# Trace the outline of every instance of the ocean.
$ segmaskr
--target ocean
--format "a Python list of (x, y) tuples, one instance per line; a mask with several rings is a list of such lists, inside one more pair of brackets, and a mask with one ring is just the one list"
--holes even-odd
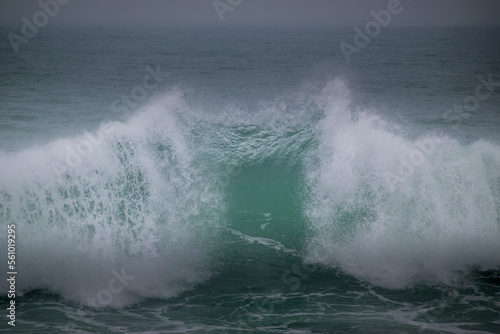
[(60, 27), (48, 25), (15, 50), (6, 36), (20, 27), (0, 27), (0, 183), (0, 240), (5, 278), (0, 284), (2, 312), (0, 331), (16, 333), (472, 333), (500, 333), (500, 42), (500, 27), (387, 27), (347, 57), (340, 44), (356, 46), (354, 27)]

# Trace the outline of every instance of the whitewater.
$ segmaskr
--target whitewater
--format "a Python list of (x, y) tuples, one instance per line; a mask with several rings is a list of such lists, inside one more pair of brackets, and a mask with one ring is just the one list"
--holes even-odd
[[(47, 90), (34, 90), (24, 103), (15, 98), (26, 87), (8, 86), (4, 106), (5, 127), (0, 128), (0, 221), (16, 225), (18, 325), (30, 332), (242, 333), (246, 332), (293, 333), (494, 333), (499, 330), (500, 216), (500, 142), (498, 136), (498, 92), (494, 91), (479, 111), (457, 125), (444, 117), (441, 101), (454, 101), (474, 91), (476, 75), (464, 83), (456, 95), (441, 87), (420, 100), (397, 85), (389, 89), (371, 81), (375, 76), (360, 80), (348, 70), (324, 64), (315, 70), (299, 62), (295, 42), (304, 46), (304, 54), (317, 52), (333, 32), (304, 32), (298, 41), (287, 31), (277, 30), (267, 36), (252, 30), (228, 33), (226, 38), (240, 44), (238, 34), (260, 39), (251, 55), (273, 48), (272, 40), (297, 53), (284, 61), (279, 51), (268, 59), (246, 59), (238, 50), (228, 56), (229, 43), (219, 42), (225, 52), (206, 63), (205, 73), (191, 70), (199, 59), (185, 60), (158, 50), (149, 51), (159, 59), (171, 57), (181, 75), (176, 76), (173, 65), (167, 79), (131, 112), (120, 116), (108, 108), (121, 91), (131, 92), (124, 79), (114, 88), (117, 78), (143, 78), (143, 64), (130, 71), (101, 77), (103, 83), (74, 94), (61, 94), (56, 78), (72, 81), (63, 71), (46, 73)], [(193, 32), (187, 31), (175, 35), (186, 50), (204, 50)], [(397, 64), (389, 62), (379, 69), (365, 68), (397, 77), (393, 80), (408, 80), (408, 75), (387, 74)], [(262, 67), (241, 80), (237, 73), (253, 63)], [(81, 49), (70, 34), (54, 35), (67, 40), (72, 51)], [(94, 42), (98, 50), (115, 32), (111, 29)], [(145, 50), (128, 42), (132, 60)], [(2, 300), (7, 300), (8, 281), (1, 281)], [(0, 244), (7, 250), (7, 234), (0, 233)], [(409, 41), (406, 30), (397, 35), (403, 44)], [(422, 67), (434, 65), (434, 57), (425, 58)], [(221, 62), (228, 57), (235, 60), (232, 67)], [(374, 44), (373, 54), (387, 50)], [(409, 90), (431, 89), (415, 84)], [(58, 43), (48, 33), (46, 43)], [(282, 80), (268, 79), (271, 71)], [(88, 31), (71, 33), (84, 38)], [(86, 60), (98, 69), (105, 65)], [(30, 99), (44, 101), (39, 108)], [(84, 72), (80, 81), (91, 80)], [(44, 109), (39, 115), (31, 108)], [(68, 60), (68, 69), (76, 64)]]

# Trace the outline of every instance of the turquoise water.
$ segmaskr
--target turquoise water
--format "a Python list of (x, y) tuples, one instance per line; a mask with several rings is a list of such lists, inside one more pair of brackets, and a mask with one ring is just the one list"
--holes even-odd
[[(5, 38), (0, 43), (0, 220), (6, 232), (8, 224), (16, 224), (16, 327), (2, 320), (0, 330), (24, 333), (500, 333), (500, 61), (499, 28), (387, 28), (347, 64), (338, 44), (353, 41), (353, 28), (46, 28), (15, 54)], [(2, 305), (7, 306), (9, 285), (0, 282)], [(7, 254), (7, 233), (1, 233), (0, 243)], [(4, 35), (14, 28), (1, 28)], [(474, 96), (482, 96), (475, 107)]]

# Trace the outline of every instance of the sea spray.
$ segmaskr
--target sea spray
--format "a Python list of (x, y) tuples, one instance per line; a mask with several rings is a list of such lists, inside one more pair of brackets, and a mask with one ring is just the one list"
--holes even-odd
[[(383, 118), (374, 110), (354, 109), (349, 89), (344, 81), (337, 79), (326, 83), (318, 94), (315, 87), (265, 103), (254, 113), (227, 107), (219, 113), (207, 115), (204, 109), (188, 106), (181, 90), (167, 92), (132, 115), (128, 121), (103, 123), (98, 129), (13, 153), (1, 152), (3, 163), (0, 167), (0, 218), (19, 225), (19, 257), (23, 259), (18, 284), (21, 291), (44, 288), (92, 306), (116, 306), (134, 303), (146, 297), (169, 298), (208, 280), (229, 261), (255, 259), (261, 256), (237, 234), (242, 232), (250, 240), (268, 240), (260, 245), (280, 254), (270, 262), (278, 262), (285, 248), (307, 264), (333, 266), (361, 280), (387, 287), (406, 287), (418, 282), (450, 282), (471, 268), (494, 269), (499, 267), (499, 151), (496, 145), (483, 140), (465, 146), (447, 135), (424, 134), (413, 140), (407, 139), (387, 117)], [(391, 192), (384, 174), (393, 170), (416, 149), (422, 150), (426, 158)], [(80, 161), (57, 174), (51, 166), (54, 161), (64, 162), (68, 147), (76, 148), (90, 137), (96, 140)], [(116, 272), (129, 279), (118, 281)]]
[[(103, 125), (106, 131), (94, 137), (103, 137), (85, 155), (81, 155), (79, 163), (69, 166), (59, 175), (53, 173), (51, 163), (65, 157), (65, 147), (76, 147), (86, 138), (85, 134), (55, 141), (44, 146), (34, 147), (18, 153), (4, 154), (4, 163), (1, 167), (1, 221), (16, 222), (19, 228), (19, 273), (18, 288), (22, 291), (38, 288), (48, 288), (75, 300), (95, 306), (122, 305), (137, 301), (142, 297), (155, 296), (170, 297), (210, 276), (209, 255), (212, 246), (210, 235), (220, 221), (220, 196), (193, 161), (189, 145), (185, 140), (181, 124), (177, 123), (175, 114), (185, 107), (178, 94), (171, 93), (140, 110), (125, 123), (115, 122), (111, 126)], [(119, 286), (115, 283), (116, 273), (122, 273), (120, 277), (134, 277)]]
[[(413, 141), (389, 130), (392, 126), (372, 113), (361, 112), (355, 120), (352, 116), (348, 87), (338, 79), (326, 86), (321, 96), (323, 102), (325, 117), (320, 123), (319, 142), (315, 163), (310, 163), (309, 172), (310, 197), (305, 204), (313, 236), (309, 242), (309, 255), (305, 258), (313, 262), (317, 257), (311, 256), (321, 250), (329, 256), (320, 259), (323, 264), (335, 266), (358, 278), (386, 287), (400, 288), (417, 283), (451, 282), (462, 277), (471, 269), (497, 269), (500, 265), (499, 195), (500, 191), (500, 149), (494, 144), (482, 140), (466, 146), (447, 136), (423, 136)], [(388, 189), (384, 174), (392, 170), (420, 144), (433, 139), (434, 148), (395, 189)]]

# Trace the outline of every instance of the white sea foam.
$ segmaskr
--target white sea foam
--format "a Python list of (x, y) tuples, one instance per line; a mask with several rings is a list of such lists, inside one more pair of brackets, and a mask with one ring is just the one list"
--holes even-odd
[[(418, 282), (451, 282), (470, 269), (495, 269), (500, 267), (500, 148), (494, 144), (482, 141), (464, 145), (446, 136), (423, 136), (415, 140), (410, 140), (394, 133), (394, 126), (382, 120), (373, 113), (360, 112), (354, 120), (351, 111), (349, 91), (343, 81), (335, 80), (326, 86), (319, 98), (325, 115), (319, 126), (319, 146), (315, 155), (316, 159), (310, 163), (308, 176), (312, 195), (305, 205), (313, 236), (309, 242), (307, 260), (339, 267), (358, 278), (386, 287), (402, 287)], [(388, 172), (398, 175), (398, 168), (411, 152), (419, 149), (419, 143), (432, 141), (435, 145), (414, 168), (413, 172), (398, 180), (392, 189), (386, 177)]]
[[(213, 190), (211, 180), (205, 178), (195, 165), (181, 126), (176, 122), (176, 115), (186, 107), (181, 96), (174, 92), (149, 104), (125, 122), (106, 123), (93, 133), (60, 139), (43, 146), (30, 148), (18, 153), (3, 154), (0, 169), (0, 213), (3, 221), (17, 224), (18, 291), (36, 288), (48, 288), (65, 296), (94, 306), (123, 305), (136, 301), (143, 297), (169, 297), (211, 276), (208, 264), (211, 231), (219, 221), (220, 206), (219, 193)], [(0, 286), (6, 292), (5, 281)]]

